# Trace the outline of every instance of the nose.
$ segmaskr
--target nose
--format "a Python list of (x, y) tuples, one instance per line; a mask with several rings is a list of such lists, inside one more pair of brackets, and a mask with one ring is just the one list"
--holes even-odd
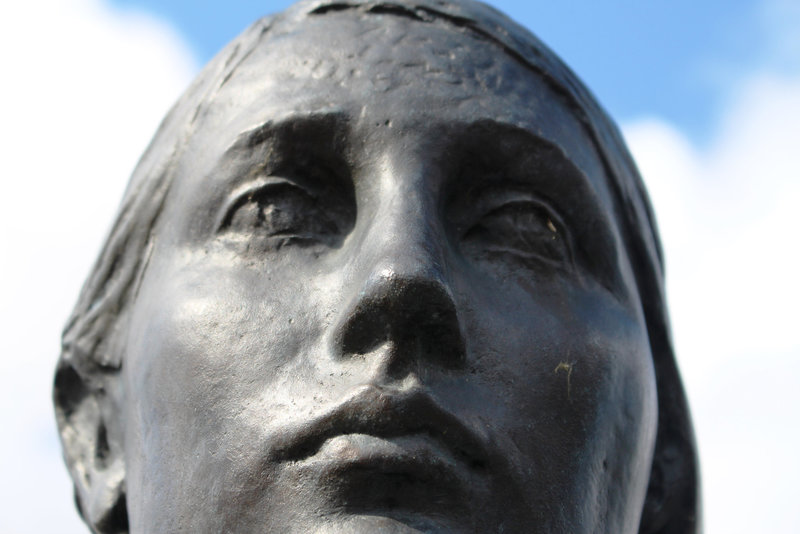
[(435, 366), (446, 369), (460, 368), (465, 362), (464, 339), (454, 298), (445, 270), (446, 240), (434, 203), (424, 196), (425, 192), (406, 191), (394, 197), (390, 206), (384, 206), (370, 223), (354, 254), (352, 293), (334, 335), (336, 350), (341, 358), (379, 353), (384, 360), (383, 371), (390, 377), (401, 378), (421, 366)]

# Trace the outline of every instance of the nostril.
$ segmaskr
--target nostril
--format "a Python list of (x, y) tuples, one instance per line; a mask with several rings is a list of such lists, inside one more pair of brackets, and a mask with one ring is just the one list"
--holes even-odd
[(427, 317), (418, 317), (415, 327), (412, 331), (418, 342), (419, 358), (423, 361), (434, 362), (444, 368), (460, 368), (464, 363), (466, 358), (465, 354), (464, 337), (461, 331), (455, 309), (436, 311)]
[(390, 341), (393, 347), (390, 365), (395, 368), (400, 364), (428, 364), (450, 369), (462, 366), (465, 361), (464, 339), (453, 298), (441, 282), (429, 279), (380, 276), (376, 278), (358, 298), (350, 312), (346, 314), (342, 325), (337, 333), (336, 342), (342, 355), (367, 354)]
[(353, 311), (348, 314), (344, 328), (340, 329), (338, 343), (343, 354), (367, 354), (389, 340), (390, 335), (389, 322), (387, 318), (373, 311), (377, 307), (374, 302), (361, 301)]

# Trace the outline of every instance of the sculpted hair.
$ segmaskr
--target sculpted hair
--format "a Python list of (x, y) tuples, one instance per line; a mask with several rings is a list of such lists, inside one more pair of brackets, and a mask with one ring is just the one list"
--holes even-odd
[[(79, 426), (72, 419), (77, 405), (105, 395), (106, 377), (118, 373), (123, 363), (122, 340), (125, 336), (126, 313), (135, 296), (157, 234), (154, 230), (175, 174), (175, 166), (192, 132), (201, 126), (206, 108), (244, 59), (267, 37), (287, 32), (305, 19), (344, 11), (363, 18), (378, 14), (406, 17), (422, 24), (442, 25), (492, 44), (542, 78), (576, 116), (592, 140), (602, 161), (615, 204), (616, 217), (638, 288), (642, 311), (645, 318), (656, 373), (659, 416), (657, 440), (649, 487), (641, 522), (640, 534), (692, 534), (700, 532), (698, 472), (693, 434), (687, 405), (674, 357), (665, 298), (662, 252), (653, 215), (644, 185), (616, 126), (570, 69), (532, 34), (489, 6), (468, 0), (425, 0), (332, 2), (311, 0), (296, 4), (283, 13), (261, 19), (233, 41), (209, 63), (168, 114), (135, 169), (106, 242), (80, 294), (79, 299), (63, 331), (61, 354), (56, 373), (54, 393), (56, 416), (66, 450), (68, 441), (81, 438), (69, 429)], [(86, 467), (92, 458), (67, 458), (67, 463), (76, 486), (76, 500), (84, 518), (88, 512), (77, 482), (89, 476)], [(123, 501), (106, 521), (127, 527)]]

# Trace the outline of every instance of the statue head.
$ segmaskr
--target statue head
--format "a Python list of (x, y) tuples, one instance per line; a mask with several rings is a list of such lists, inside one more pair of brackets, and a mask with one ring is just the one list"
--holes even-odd
[(213, 59), (170, 112), (134, 172), (113, 228), (65, 329), (54, 394), (59, 428), (81, 515), (95, 532), (597, 532), (687, 534), (698, 531), (697, 475), (690, 419), (671, 347), (657, 231), (640, 178), (614, 125), (571, 71), (535, 37), (493, 9), (469, 0), (302, 2), (281, 14), (260, 20)]

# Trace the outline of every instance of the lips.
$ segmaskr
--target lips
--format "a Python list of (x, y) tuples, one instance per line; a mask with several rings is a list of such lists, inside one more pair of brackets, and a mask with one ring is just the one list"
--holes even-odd
[(484, 440), (471, 428), (454, 415), (439, 405), (424, 389), (417, 387), (406, 390), (397, 390), (374, 385), (363, 385), (358, 388), (342, 402), (308, 419), (284, 429), (271, 445), (270, 461), (301, 461), (317, 454), (326, 442), (339, 436), (362, 435), (398, 441), (394, 438), (419, 438), (428, 439), (441, 445), (459, 464), (470, 470), (482, 471), (486, 466), (488, 455)]

